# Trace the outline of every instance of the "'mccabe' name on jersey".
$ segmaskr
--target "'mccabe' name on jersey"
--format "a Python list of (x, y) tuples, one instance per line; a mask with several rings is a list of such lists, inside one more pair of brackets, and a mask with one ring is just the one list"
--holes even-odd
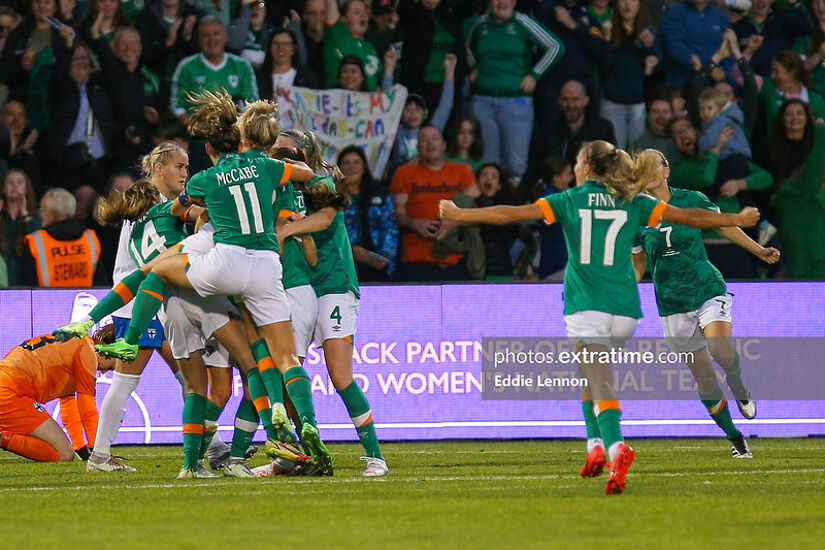
[(245, 181), (252, 179), (257, 179), (259, 176), (255, 165), (233, 168), (227, 171), (215, 173), (218, 184), (223, 185)]

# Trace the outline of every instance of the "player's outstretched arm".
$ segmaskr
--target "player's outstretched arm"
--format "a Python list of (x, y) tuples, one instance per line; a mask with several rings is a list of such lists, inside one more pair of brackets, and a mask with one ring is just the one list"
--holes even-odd
[(757, 209), (752, 207), (747, 207), (737, 214), (727, 214), (719, 213), (708, 210), (692, 208), (688, 209), (683, 209), (669, 205), (664, 211), (661, 219), (666, 222), (679, 224), (697, 228), (711, 228), (736, 226), (743, 227), (752, 227), (759, 221), (759, 213)]
[(536, 204), (517, 206), (502, 205), (480, 208), (460, 208), (451, 200), (443, 199), (439, 205), (440, 217), (445, 220), (464, 222), (503, 225), (525, 221), (541, 220), (545, 218), (544, 214), (540, 206)]
[(298, 220), (278, 226), (276, 230), (279, 240), (295, 235), (309, 234), (324, 230), (331, 225), (338, 211), (332, 207), (325, 207), (320, 210), (308, 216)]
[(774, 264), (780, 259), (780, 252), (775, 248), (765, 248), (752, 239), (738, 227), (725, 227), (716, 229), (722, 237), (750, 252), (767, 264)]

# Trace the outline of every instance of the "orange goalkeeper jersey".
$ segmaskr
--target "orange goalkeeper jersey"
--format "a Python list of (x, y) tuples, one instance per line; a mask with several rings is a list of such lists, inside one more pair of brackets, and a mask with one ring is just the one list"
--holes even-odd
[(15, 389), (18, 395), (29, 397), (40, 403), (45, 403), (57, 398), (71, 395), (75, 393), (94, 396), (98, 361), (91, 338), (73, 339), (66, 342), (59, 342), (52, 334), (35, 337), (12, 349), (0, 362), (0, 371), (4, 384)]

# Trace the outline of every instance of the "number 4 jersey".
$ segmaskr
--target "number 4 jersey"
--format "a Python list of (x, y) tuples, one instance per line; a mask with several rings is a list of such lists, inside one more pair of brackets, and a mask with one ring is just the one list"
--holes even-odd
[(565, 315), (590, 310), (639, 319), (642, 315), (637, 286), (631, 257), (631, 253), (639, 227), (658, 225), (667, 204), (645, 195), (639, 195), (630, 201), (617, 198), (601, 183), (588, 180), (583, 185), (539, 199), (536, 203), (542, 208), (546, 223), (560, 222), (563, 229), (569, 258), (566, 272), (564, 289)]
[(132, 230), (129, 246), (129, 252), (136, 264), (140, 267), (144, 266), (158, 255), (179, 242), (187, 236), (183, 219), (171, 215), (170, 210), (173, 201), (167, 201), (153, 206), (144, 217), (137, 221)]

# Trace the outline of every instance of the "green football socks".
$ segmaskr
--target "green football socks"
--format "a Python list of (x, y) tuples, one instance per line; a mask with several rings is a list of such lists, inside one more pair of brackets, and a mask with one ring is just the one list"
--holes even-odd
[(582, 401), (582, 409), (585, 422), (587, 439), (592, 439), (601, 438), (601, 434), (598, 421), (594, 411), (594, 404), (592, 400)]
[(278, 439), (278, 435), (272, 424), (272, 412), (269, 400), (267, 396), (261, 376), (257, 367), (254, 367), (247, 372), (247, 381), (249, 390), (254, 406), (268, 437), (272, 439)]
[(344, 403), (356, 429), (367, 456), (371, 457), (382, 458), (380, 447), (375, 428), (371, 411), (370, 406), (363, 392), (354, 380), (350, 385), (338, 392)]
[(304, 368), (300, 366), (294, 366), (286, 371), (283, 376), (286, 389), (294, 405), (302, 424), (309, 424), (316, 427), (316, 422), (309, 377)]
[(138, 270), (123, 278), (90, 312), (89, 317), (97, 323), (106, 316), (116, 311), (131, 301), (136, 295), (141, 284), (147, 276)]
[(739, 437), (741, 433), (734, 424), (726, 401), (724, 397), (722, 389), (717, 385), (715, 389), (707, 395), (700, 392), (700, 397), (704, 406), (706, 407), (711, 417), (724, 432), (729, 439)]
[(199, 458), (203, 459), (218, 428), (218, 419), (223, 411), (223, 408), (212, 401), (207, 399), (205, 408), (204, 431), (203, 439), (199, 454)]
[(130, 323), (125, 336), (126, 342), (133, 345), (137, 345), (153, 318), (157, 313), (163, 303), (163, 296), (166, 286), (162, 278), (154, 273), (150, 273), (141, 284), (137, 293)]
[(250, 346), (259, 371), (267, 395), (271, 404), (280, 403), (284, 403), (283, 390), (283, 379), (280, 372), (274, 363), (266, 343), (263, 339), (259, 339)]
[(204, 424), (206, 404), (207, 399), (205, 397), (195, 393), (188, 393), (184, 404), (182, 417), (183, 427), (184, 468), (197, 468), (197, 464), (203, 439), (204, 431)]
[(251, 400), (243, 399), (240, 404), (235, 417), (235, 428), (230, 453), (230, 457), (243, 459), (255, 433), (259, 423), (255, 407)]
[(605, 450), (610, 450), (614, 443), (619, 443), (623, 441), (621, 429), (621, 410), (612, 408), (600, 411), (597, 417), (598, 426), (605, 445)]

